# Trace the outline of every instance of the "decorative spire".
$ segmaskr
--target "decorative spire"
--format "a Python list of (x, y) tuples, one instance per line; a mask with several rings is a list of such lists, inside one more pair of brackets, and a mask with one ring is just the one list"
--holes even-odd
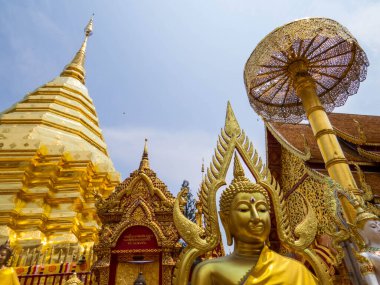
[(88, 37), (93, 34), (93, 18), (94, 14), (93, 14), (89, 22), (85, 28), (84, 30), (85, 32), (85, 38), (80, 49), (79, 50), (76, 54), (72, 61), (67, 65), (65, 67), (62, 73), (61, 72), (61, 76), (66, 77), (72, 77), (77, 79), (83, 83), (84, 85), (85, 81), (85, 70), (84, 66), (85, 60), (86, 49)]
[(237, 121), (231, 106), (230, 102), (228, 100), (227, 107), (225, 123), (225, 127), (224, 128), (227, 134), (229, 135), (235, 133), (239, 133), (237, 130), (241, 129)]
[(149, 169), (150, 168), (148, 154), (147, 139), (145, 139), (144, 151), (143, 152), (142, 157), (142, 161), (141, 159), (139, 170)]

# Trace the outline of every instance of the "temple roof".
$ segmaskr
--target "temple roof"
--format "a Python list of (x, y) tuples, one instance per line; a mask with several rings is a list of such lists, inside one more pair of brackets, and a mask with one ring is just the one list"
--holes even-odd
[[(376, 200), (377, 204), (380, 199), (380, 177), (379, 173), (380, 151), (380, 116), (333, 113), (328, 115), (339, 142), (346, 157), (356, 180), (357, 184), (363, 188), (367, 183), (371, 188)], [(306, 165), (324, 174), (327, 174), (322, 157), (315, 138), (309, 124), (290, 124), (270, 123), (266, 122), (267, 130), (268, 156), (268, 167), (278, 176), (281, 172), (281, 158), (282, 148), (284, 148), (305, 161)], [(359, 174), (358, 170), (363, 171), (364, 175), (362, 178)]]
[(361, 115), (353, 114), (348, 114), (331, 113), (329, 116), (331, 123), (336, 131), (338, 132), (338, 136), (344, 139), (348, 140), (345, 136), (350, 136), (354, 138), (356, 144), (367, 145), (376, 145), (380, 146), (380, 116)]
[(118, 195), (122, 192), (138, 177), (144, 175), (151, 182), (151, 186), (156, 190), (155, 192), (161, 199), (174, 200), (174, 196), (172, 194), (168, 189), (166, 185), (162, 180), (158, 178), (156, 172), (151, 169), (149, 161), (148, 152), (147, 139), (145, 139), (144, 147), (140, 164), (138, 169), (132, 172), (128, 178), (127, 178), (116, 187), (113, 194), (110, 196)]
[[(349, 114), (331, 113), (329, 116), (332, 126), (336, 133), (345, 155), (349, 161), (360, 163), (371, 163), (380, 161), (380, 116), (376, 116)], [(310, 158), (305, 160), (312, 162), (322, 162), (323, 160), (312, 131), (309, 124), (295, 124), (267, 123), (269, 128), (274, 136), (285, 145), (305, 155), (310, 151)]]
[(107, 216), (113, 216), (120, 220), (122, 214), (125, 214), (126, 209), (128, 209), (142, 202), (148, 207), (153, 215), (155, 212), (166, 211), (171, 211), (174, 203), (174, 197), (168, 189), (164, 182), (158, 178), (156, 173), (150, 168), (148, 154), (147, 139), (145, 139), (145, 144), (139, 168), (132, 172), (124, 181), (117, 185), (109, 197), (97, 205), (98, 213), (103, 221), (107, 221)]
[[(146, 140), (142, 157), (139, 168), (132, 172), (123, 182), (116, 186), (112, 194), (105, 199), (98, 197), (96, 203), (97, 213), (103, 224), (103, 228), (100, 234), (101, 238), (109, 236), (106, 229), (111, 229), (112, 233), (111, 238), (108, 242), (110, 247), (114, 247), (116, 242), (124, 231), (133, 226), (140, 226), (147, 227), (154, 232), (158, 245), (172, 248), (176, 247), (179, 236), (173, 220), (173, 208), (175, 199), (166, 186), (157, 176), (155, 172), (150, 168), (148, 157), (147, 140)], [(171, 265), (173, 261), (168, 260), (163, 262)]]

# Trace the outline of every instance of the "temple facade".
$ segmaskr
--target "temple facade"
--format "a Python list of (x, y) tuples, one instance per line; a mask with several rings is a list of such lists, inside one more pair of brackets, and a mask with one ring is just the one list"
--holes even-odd
[[(380, 134), (378, 130), (380, 129), (380, 116), (350, 114), (330, 113), (329, 117), (340, 144), (349, 164), (357, 184), (363, 192), (363, 197), (368, 207), (378, 216), (380, 215)], [(268, 165), (273, 173), (281, 181), (285, 181), (283, 176), (292, 166), (292, 160), (286, 160), (287, 155), (291, 154), (300, 159), (303, 165), (324, 175), (328, 175), (320, 152), (312, 131), (309, 124), (293, 124), (267, 123), (266, 128), (267, 152)]]
[[(328, 174), (316, 141), (309, 124), (292, 124), (266, 123), (267, 165), (285, 193), (285, 198), (290, 209), (297, 209), (301, 207), (300, 200), (302, 196), (307, 197), (315, 209), (319, 224), (317, 236), (313, 244), (313, 249), (324, 262), (335, 284), (352, 284), (349, 276), (360, 276), (360, 271), (348, 259), (358, 258), (354, 256), (349, 257), (350, 253), (337, 245), (348, 236), (343, 227), (336, 223), (333, 213), (339, 211), (334, 201), (338, 193), (336, 186), (326, 180)], [(329, 117), (345, 156), (356, 181), (363, 194), (363, 198), (368, 209), (378, 217), (380, 213), (380, 136), (378, 131), (380, 127), (380, 117), (376, 116), (330, 113)], [(302, 218), (292, 210), (291, 219), (295, 224)]]
[(94, 105), (85, 85), (85, 70), (84, 66), (87, 40), (92, 31), (92, 19), (87, 26), (84, 42), (72, 60), (59, 76), (28, 94), (21, 100), (0, 114), (0, 236), (2, 244), (8, 238), (15, 251), (12, 265), (18, 267), (49, 263), (61, 263), (74, 261), (90, 252), (90, 249), (97, 240), (100, 223), (95, 207), (94, 192), (107, 197), (120, 180), (107, 151), (107, 146), (103, 138)]
[(103, 224), (99, 236), (100, 242), (95, 247), (95, 253), (98, 259), (93, 268), (98, 284), (110, 285), (133, 284), (141, 272), (144, 276), (147, 284), (166, 285), (171, 283), (174, 267), (182, 247), (179, 242), (179, 235), (173, 221), (173, 212), (174, 198), (168, 190), (166, 185), (157, 177), (155, 172), (150, 167), (146, 142), (139, 169), (132, 172), (130, 176), (117, 186), (111, 195), (105, 199), (99, 195), (96, 202), (97, 212)]

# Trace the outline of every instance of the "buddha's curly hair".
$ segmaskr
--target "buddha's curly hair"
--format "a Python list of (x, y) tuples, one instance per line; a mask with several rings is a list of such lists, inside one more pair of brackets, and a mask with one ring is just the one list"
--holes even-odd
[(271, 205), (269, 196), (267, 191), (260, 185), (256, 183), (252, 183), (249, 179), (245, 177), (244, 171), (241, 165), (237, 155), (235, 153), (234, 160), (234, 167), (233, 171), (234, 177), (229, 187), (224, 190), (221, 196), (220, 201), (220, 211), (224, 213), (229, 214), (232, 201), (238, 193), (253, 193), (258, 192), (262, 194), (265, 198), (270, 212), (270, 205)]
[(231, 203), (235, 196), (239, 193), (252, 193), (259, 192), (264, 196), (268, 206), (270, 209), (270, 199), (267, 191), (259, 184), (253, 183), (244, 177), (238, 177), (233, 180), (229, 187), (224, 190), (221, 196), (220, 201), (220, 211), (221, 211), (227, 214), (230, 212)]

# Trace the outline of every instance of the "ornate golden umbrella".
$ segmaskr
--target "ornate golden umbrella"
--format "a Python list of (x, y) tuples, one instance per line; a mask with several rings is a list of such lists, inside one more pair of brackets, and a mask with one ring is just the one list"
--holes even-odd
[(332, 111), (335, 107), (343, 105), (349, 96), (356, 93), (361, 82), (366, 78), (367, 68), (369, 64), (365, 53), (348, 30), (335, 21), (324, 18), (307, 18), (292, 22), (276, 29), (264, 38), (257, 46), (246, 63), (244, 75), (246, 87), (250, 103), (254, 110), (266, 120), (290, 123), (297, 123), (308, 118), (330, 176), (347, 189), (353, 190), (356, 195), (360, 194), (345, 157), (336, 137), (326, 113)]

